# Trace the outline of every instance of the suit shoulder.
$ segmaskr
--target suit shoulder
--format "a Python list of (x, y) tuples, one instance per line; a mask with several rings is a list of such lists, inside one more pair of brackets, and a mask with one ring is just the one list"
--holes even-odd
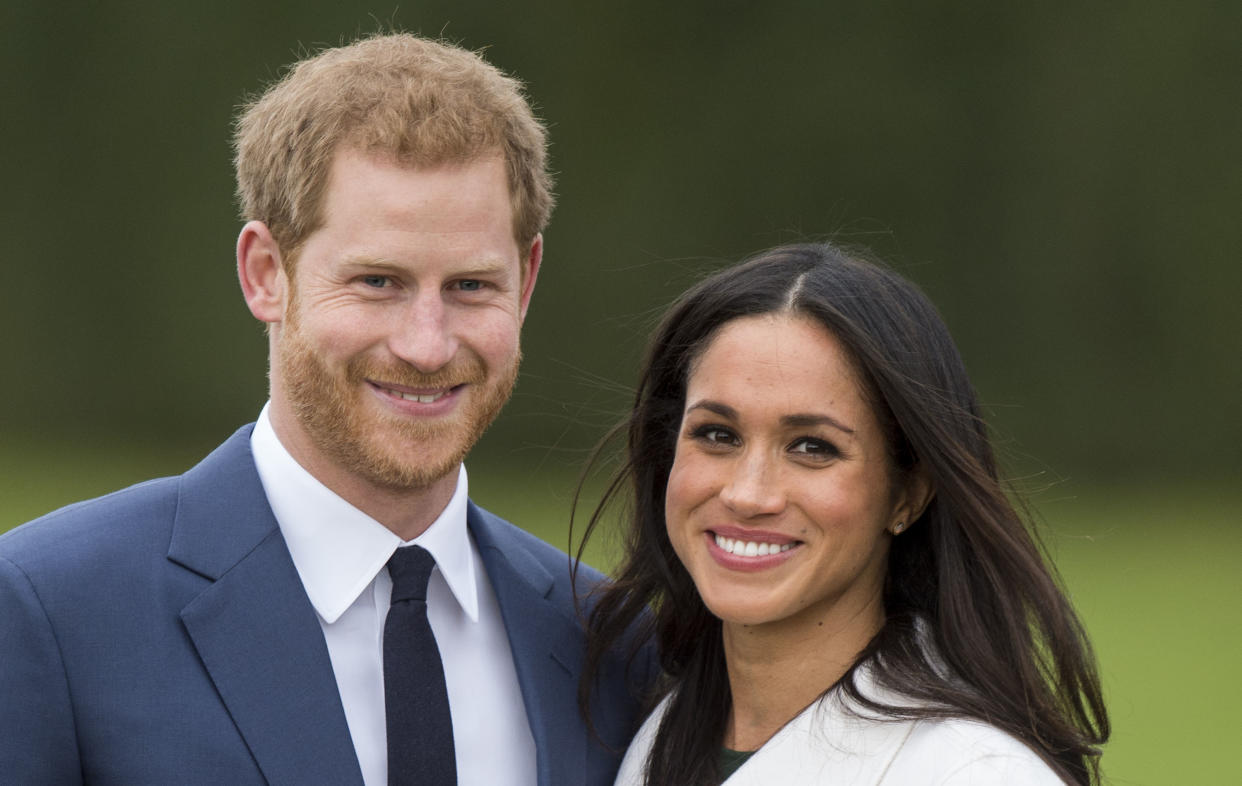
[(73, 561), (80, 558), (100, 559), (113, 552), (126, 552), (145, 544), (149, 549), (154, 532), (167, 531), (176, 512), (179, 477), (153, 479), (97, 498), (71, 504), (19, 526), (0, 536), (0, 557), (18, 565), (31, 567), (57, 560)]

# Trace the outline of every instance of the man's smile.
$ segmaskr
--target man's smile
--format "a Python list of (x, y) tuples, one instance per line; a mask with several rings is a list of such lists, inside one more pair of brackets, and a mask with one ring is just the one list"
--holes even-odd
[(421, 390), (415, 391), (398, 389), (379, 383), (368, 381), (370, 385), (391, 397), (398, 398), (409, 401), (427, 404), (433, 403), (461, 389), (465, 385), (459, 385), (431, 390)]

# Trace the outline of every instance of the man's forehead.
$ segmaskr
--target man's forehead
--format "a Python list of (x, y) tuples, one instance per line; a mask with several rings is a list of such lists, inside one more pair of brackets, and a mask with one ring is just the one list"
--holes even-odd
[[(519, 247), (523, 245), (517, 233), (517, 203), (506, 160), (499, 151), (486, 151), (482, 154), (462, 159), (453, 158), (434, 162), (421, 162), (404, 160), (391, 151), (366, 149), (355, 146), (343, 146), (334, 153), (319, 203), (319, 228), (324, 225), (329, 204), (340, 210), (342, 199), (349, 199), (348, 191), (368, 191), (375, 186), (374, 178), (390, 178), (394, 182), (409, 174), (423, 175), (426, 184), (469, 180), (475, 186), (490, 180), (495, 188), (487, 187), (487, 199), (499, 203), (490, 208), (492, 212), (502, 212), (511, 225), (510, 232)], [(355, 181), (348, 186), (343, 185), (350, 180)]]

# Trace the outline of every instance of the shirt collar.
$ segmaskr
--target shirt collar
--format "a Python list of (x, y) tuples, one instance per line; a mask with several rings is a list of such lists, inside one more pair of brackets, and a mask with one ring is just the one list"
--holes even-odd
[(327, 624), (333, 624), (375, 578), (398, 546), (418, 543), (431, 554), (458, 604), (472, 621), (478, 621), (478, 592), (473, 555), (466, 519), (468, 484), (464, 465), (460, 467), (455, 492), (443, 511), (421, 535), (407, 542), (327, 488), (301, 466), (281, 444), (271, 424), (268, 404), (263, 407), (251, 435), (251, 447), (258, 473), (273, 512), (312, 605)]

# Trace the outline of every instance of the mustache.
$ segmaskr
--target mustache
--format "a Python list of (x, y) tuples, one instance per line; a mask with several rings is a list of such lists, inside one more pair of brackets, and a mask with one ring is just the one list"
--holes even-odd
[(487, 379), (483, 363), (476, 355), (463, 353), (451, 361), (448, 365), (431, 373), (425, 373), (406, 363), (400, 362), (379, 362), (372, 359), (356, 359), (350, 362), (347, 370), (348, 378), (354, 382), (370, 381), (382, 386), (386, 384), (411, 388), (450, 388), (465, 384), (481, 384)]

